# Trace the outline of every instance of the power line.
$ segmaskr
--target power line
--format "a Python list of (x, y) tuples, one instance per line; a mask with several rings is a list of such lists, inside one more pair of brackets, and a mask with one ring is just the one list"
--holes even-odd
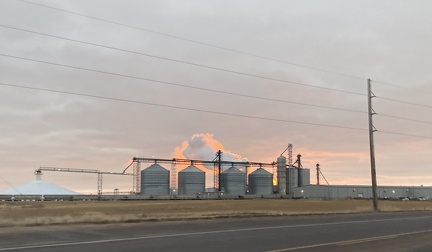
[[(180, 40), (205, 46), (211, 47), (222, 50), (266, 60), (285, 64), (307, 69), (323, 72), (355, 79), (364, 80), (368, 78), (363, 77), (320, 68), (299, 64), (282, 60), (242, 51), (221, 46), (182, 37), (169, 34), (135, 26), (100, 18), (87, 15), (63, 9), (41, 4), (25, 0), (19, 0), (22, 2), (53, 10), (71, 14), (107, 23), (125, 27), (158, 35), (166, 37)], [(374, 82), (378, 83), (407, 90), (410, 90), (418, 92), (425, 93), (432, 95), (432, 93), (422, 90), (405, 87), (398, 85), (382, 81), (378, 81), (374, 80)]]
[(409, 102), (396, 99), (388, 98), (384, 97), (376, 96), (376, 98), (380, 99), (394, 102), (399, 103), (412, 105), (421, 107), (432, 108), (432, 106), (431, 105), (427, 105), (418, 103)]
[[(80, 70), (84, 70), (107, 74), (111, 74), (118, 75), (124, 77), (133, 78), (147, 81), (156, 82), (164, 84), (187, 88), (195, 89), (199, 90), (224, 94), (255, 99), (271, 101), (276, 102), (293, 104), (312, 107), (322, 108), (336, 110), (359, 113), (368, 113), (363, 111), (339, 108), (335, 107), (324, 106), (304, 103), (290, 101), (278, 99), (255, 96), (223, 91), (191, 86), (177, 83), (167, 82), (151, 79), (132, 76), (124, 75), (120, 75), (115, 73), (96, 70), (66, 65), (43, 61), (35, 60), (19, 57), (8, 55), (0, 54), (0, 55), (10, 57), (34, 61), (42, 63), (51, 64), (64, 67), (69, 67), (76, 68)], [(380, 116), (385, 117), (403, 120), (424, 123), (428, 124), (432, 124), (432, 122), (407, 118), (396, 116), (383, 114), (379, 114)], [(389, 98), (377, 97), (379, 98), (392, 101), (405, 103), (413, 105), (422, 106), (428, 106), (415, 103), (411, 103)], [(19, 30), (27, 31), (27, 30), (11, 27), (0, 25), (0, 27), (4, 27)], [(88, 42), (77, 41), (65, 38), (64, 39), (73, 41), (81, 43), (86, 43)], [(28, 31), (29, 32), (39, 34), (45, 35), (45, 34), (40, 33), (32, 31)], [(47, 35), (51, 37), (58, 37), (51, 35)], [(123, 50), (122, 48), (117, 50)], [(106, 47), (105, 45), (101, 47)]]
[[(108, 100), (137, 104), (160, 107), (175, 109), (196, 112), (208, 113), (213, 114), (222, 115), (245, 118), (272, 121), (287, 123), (306, 125), (327, 127), (360, 131), (366, 131), (369, 129), (342, 126), (316, 123), (303, 122), (291, 120), (278, 119), (272, 118), (253, 116), (239, 114), (229, 113), (217, 111), (211, 111), (207, 110), (184, 107), (162, 104), (145, 102), (127, 99), (88, 94), (73, 92), (42, 88), (19, 85), (11, 84), (0, 82), (0, 85), (9, 87), (25, 89), (62, 94), (78, 96)], [(432, 137), (408, 134), (395, 132), (385, 131), (376, 131), (384, 134), (398, 135), (403, 136), (428, 139), (432, 139)]]
[(366, 78), (328, 70), (324, 69), (295, 63), (273, 58), (251, 53), (233, 49), (221, 46), (182, 37), (160, 32), (140, 27), (130, 25), (118, 22), (108, 20), (79, 13), (58, 8), (29, 1), (23, 0), (19, 0), (22, 2), (50, 9), (83, 17), (107, 23), (125, 27), (167, 37), (189, 42), (222, 50), (236, 53), (270, 61), (281, 63), (298, 67), (313, 70), (342, 76), (356, 79), (365, 80)]
[[(197, 65), (197, 64), (166, 58), (148, 54), (109, 46), (73, 39), (63, 37), (50, 34), (38, 32), (30, 30), (15, 27), (3, 25), (0, 24), (0, 27), (21, 31), (54, 38), (89, 45), (109, 49), (116, 50), (129, 53), (137, 54), (150, 57), (177, 62), (187, 64)], [(256, 99), (287, 103), (306, 106), (338, 110), (360, 113), (367, 113), (367, 112), (355, 110), (345, 109), (333, 107), (324, 106), (294, 102), (284, 100), (268, 98), (261, 97), (249, 95), (245, 95), (236, 93), (220, 91), (216, 90), (198, 88), (204, 91), (209, 91), (238, 96)], [(432, 124), (432, 122), (425, 121), (406, 118), (396, 116), (381, 114), (379, 116), (410, 121)], [(404, 87), (396, 86), (395, 87), (403, 88)], [(185, 84), (180, 86), (185, 87)], [(219, 71), (220, 69), (215, 68)], [(200, 67), (203, 65), (198, 65)], [(191, 87), (190, 85), (186, 87)]]
[(141, 77), (134, 76), (93, 69), (86, 68), (56, 63), (38, 60), (25, 58), (11, 55), (1, 54), (0, 52), (0, 56), (9, 57), (17, 59), (35, 62), (69, 68), (87, 71), (105, 74), (134, 79), (147, 81), (152, 82), (160, 83), (166, 85), (175, 86), (183, 88), (193, 89), (202, 91), (211, 92), (242, 97), (270, 101), (276, 102), (293, 104), (312, 107), (322, 108), (343, 111), (359, 113), (367, 113), (362, 111), (356, 110), (333, 107), (296, 102), (285, 100), (248, 95), (231, 92), (212, 89), (193, 86), (189, 85), (163, 81)]
[(231, 73), (239, 75), (251, 77), (273, 81), (287, 83), (295, 85), (303, 86), (320, 89), (345, 93), (357, 95), (365, 95), (360, 93), (349, 91), (319, 86), (297, 82), (268, 77), (259, 75), (230, 70), (196, 63), (164, 57), (149, 54), (135, 51), (98, 44), (59, 36), (29, 30), (0, 24), (0, 27), (26, 32), (58, 39), (65, 40), (77, 43), (89, 45), (109, 49), (129, 53), (144, 56), (158, 59), (168, 61), (200, 67), (219, 71)]
[[(23, 29), (9, 26), (1, 25), (0, 23), (0, 27), (2, 27), (16, 30), (31, 33), (74, 42), (79, 43), (115, 50), (131, 53), (137, 54), (145, 56), (187, 64), (189, 64), (197, 66), (210, 68), (223, 71), (233, 72), (233, 71), (206, 66), (188, 62), (171, 59), (128, 50), (83, 41), (62, 37), (44, 33)], [(284, 100), (260, 97), (256, 96), (248, 95), (209, 89), (202, 88), (179, 84), (173, 83), (163, 82), (156, 80), (141, 78), (139, 78), (148, 81), (158, 82), (166, 84), (174, 85), (182, 87), (191, 88), (200, 90), (232, 95), (256, 99), (266, 100), (270, 101), (281, 102), (314, 107), (338, 110), (360, 113), (367, 113), (367, 112), (355, 110), (345, 109), (333, 107), (324, 106), (302, 103), (288, 101)], [(425, 121), (394, 116), (390, 115), (380, 114), (380, 116), (385, 117), (399, 119), (408, 121), (419, 122), (423, 123), (432, 124), (432, 122)], [(432, 107), (432, 106), (402, 101), (388, 98), (378, 97), (382, 99), (391, 101), (404, 103), (419, 106)], [(64, 66), (76, 68), (77, 67), (53, 63), (49, 62), (37, 61), (42, 63), (53, 64), (60, 66)], [(384, 84), (393, 86), (401, 88), (405, 88), (400, 86), (389, 84), (390, 83), (378, 82)], [(101, 71), (91, 69), (77, 68), (83, 70), (84, 70), (101, 72)], [(322, 87), (305, 84), (311, 87), (322, 88)], [(101, 73), (112, 74), (114, 73), (103, 72)], [(11, 57), (13, 56), (7, 55), (1, 55)], [(24, 59), (25, 58), (17, 57), (20, 59)], [(137, 78), (132, 76), (127, 76), (130, 77)], [(291, 83), (294, 84), (300, 84), (298, 83)], [(336, 90), (342, 92), (342, 90)]]
[[(0, 56), (10, 57), (23, 60), (35, 61), (36, 62), (53, 65), (81, 70), (113, 75), (123, 77), (142, 80), (146, 81), (155, 82), (167, 85), (175, 86), (185, 88), (194, 89), (202, 91), (211, 92), (229, 95), (248, 98), (268, 101), (306, 106), (320, 108), (335, 110), (350, 112), (366, 114), (368, 112), (357, 110), (347, 109), (334, 107), (311, 104), (271, 98), (242, 94), (231, 92), (219, 90), (205, 88), (175, 83), (146, 78), (115, 73), (98, 70), (79, 67), (37, 60), (31, 59), (8, 55), (2, 54), (0, 52)], [(432, 124), (432, 122), (430, 122), (408, 118), (384, 114), (376, 114), (380, 116), (397, 119), (416, 122), (424, 123), (428, 124)], [(402, 101), (386, 98), (379, 97), (377, 98), (405, 103), (408, 103)], [(407, 104), (411, 104), (421, 106), (421, 104), (409, 103)]]
[[(161, 104), (145, 102), (133, 100), (111, 97), (96, 95), (64, 91), (42, 88), (10, 84), (0, 82), (0, 85), (5, 86), (19, 88), (41, 91), (48, 92), (79, 96), (109, 100), (145, 105), (177, 109), (198, 112), (215, 114), (224, 115), (254, 119), (273, 121), (288, 123), (318, 126), (337, 128), (353, 130), (366, 131), (367, 129), (333, 125), (314, 123), (302, 122), (290, 120), (276, 119), (272, 118), (252, 116), (230, 113), (221, 112), (217, 111), (213, 111), (191, 108), (176, 106)], [(401, 133), (385, 131), (379, 131), (380, 133), (413, 137), (419, 138), (432, 139), (432, 137), (423, 136)]]
[(131, 103), (151, 106), (168, 108), (182, 110), (214, 114), (223, 115), (253, 119), (272, 121), (287, 123), (306, 125), (319, 126), (333, 128), (345, 129), (361, 131), (366, 131), (367, 129), (326, 124), (303, 122), (291, 120), (277, 119), (273, 118), (253, 116), (238, 114), (217, 111), (213, 111), (200, 109), (177, 106), (155, 103), (146, 102), (134, 100), (119, 98), (97, 95), (88, 94), (73, 92), (50, 89), (19, 85), (11, 84), (0, 82), (0, 85), (5, 86), (33, 90), (71, 95), (87, 97), (114, 101)]
[(380, 81), (375, 81), (374, 79), (374, 83), (377, 83), (393, 87), (399, 88), (401, 89), (414, 91), (420, 93), (431, 95), (432, 95), (432, 93), (428, 92), (427, 91), (413, 88), (410, 88), (394, 84), (386, 82)]
[(428, 121), (414, 119), (402, 117), (390, 115), (377, 113), (375, 114), (378, 116), (391, 118), (398, 119), (408, 121), (423, 123), (428, 124), (432, 124), (432, 122)]
[(384, 134), (387, 134), (396, 135), (405, 136), (419, 138), (428, 139), (432, 139), (432, 137), (427, 136), (423, 136), (410, 134), (400, 133), (396, 132), (384, 131), (377, 131)]

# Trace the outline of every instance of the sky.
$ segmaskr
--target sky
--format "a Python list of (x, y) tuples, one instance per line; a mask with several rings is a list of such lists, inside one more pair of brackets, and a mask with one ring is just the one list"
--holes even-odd
[[(121, 173), (134, 157), (171, 158), (175, 156), (212, 158), (212, 150), (221, 149), (230, 157), (241, 160), (272, 163), (292, 143), (294, 155), (301, 154), (303, 166), (311, 169), (311, 183), (316, 183), (314, 166), (320, 162), (321, 170), (331, 185), (355, 184), (370, 185), (370, 171), (367, 102), (367, 78), (372, 79), (374, 117), (376, 166), (378, 185), (399, 185), (432, 186), (431, 152), (432, 142), (432, 90), (430, 70), (432, 63), (432, 2), (425, 0), (328, 0), (294, 0), (290, 1), (264, 0), (180, 1), (46, 0), (0, 0), (0, 190), (34, 180), (34, 170), (43, 166), (93, 169)], [(78, 192), (97, 193), (97, 176), (90, 174), (45, 172), (42, 179)], [(128, 176), (104, 176), (104, 192), (132, 190), (132, 178)], [(211, 187), (212, 169), (207, 171), (207, 187)]]

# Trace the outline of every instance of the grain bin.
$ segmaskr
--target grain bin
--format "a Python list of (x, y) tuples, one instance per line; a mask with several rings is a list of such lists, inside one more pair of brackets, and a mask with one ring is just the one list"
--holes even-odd
[(295, 167), (292, 167), (287, 169), (287, 194), (292, 195), (293, 189), (294, 188), (298, 187), (298, 171), (299, 169)]
[(141, 194), (150, 195), (169, 195), (170, 175), (170, 171), (169, 171), (158, 164), (154, 164), (149, 167), (141, 171)]
[(234, 194), (241, 195), (245, 194), (246, 186), (246, 174), (234, 167), (232, 167), (227, 170), (221, 173), (221, 180), (220, 182), (223, 190), (228, 194)]
[(178, 189), (179, 194), (184, 195), (194, 195), (200, 193), (204, 193), (205, 191), (205, 172), (201, 170), (196, 167), (191, 165), (186, 168), (178, 173)]
[(303, 168), (298, 170), (298, 187), (301, 187), (310, 185), (310, 169), (306, 168)]
[(249, 190), (250, 194), (259, 195), (269, 195), (273, 193), (273, 174), (272, 174), (264, 169), (260, 168), (248, 175), (249, 181)]

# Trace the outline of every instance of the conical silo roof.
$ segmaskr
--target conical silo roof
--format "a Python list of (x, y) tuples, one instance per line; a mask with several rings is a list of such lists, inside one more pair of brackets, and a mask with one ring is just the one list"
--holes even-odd
[(150, 172), (159, 171), (169, 171), (160, 165), (158, 164), (152, 164), (152, 165), (142, 171)]
[(223, 172), (224, 173), (244, 173), (238, 169), (239, 168), (234, 167), (230, 167), (229, 169)]
[(249, 175), (268, 175), (273, 176), (271, 173), (262, 168), (260, 168), (256, 170)]
[(191, 165), (192, 166), (189, 166), (178, 173), (183, 172), (194, 172), (203, 173), (205, 172), (201, 170), (195, 166)]

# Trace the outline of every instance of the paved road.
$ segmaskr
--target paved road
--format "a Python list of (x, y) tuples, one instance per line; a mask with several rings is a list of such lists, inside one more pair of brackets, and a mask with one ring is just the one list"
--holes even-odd
[(432, 251), (432, 212), (413, 212), (409, 213), (392, 213), (349, 215), (311, 216), (260, 218), (228, 219), (189, 221), (94, 225), (53, 226), (47, 227), (13, 228), (0, 228), (0, 251), (123, 251), (215, 251), (219, 252), (236, 251), (317, 251)]

